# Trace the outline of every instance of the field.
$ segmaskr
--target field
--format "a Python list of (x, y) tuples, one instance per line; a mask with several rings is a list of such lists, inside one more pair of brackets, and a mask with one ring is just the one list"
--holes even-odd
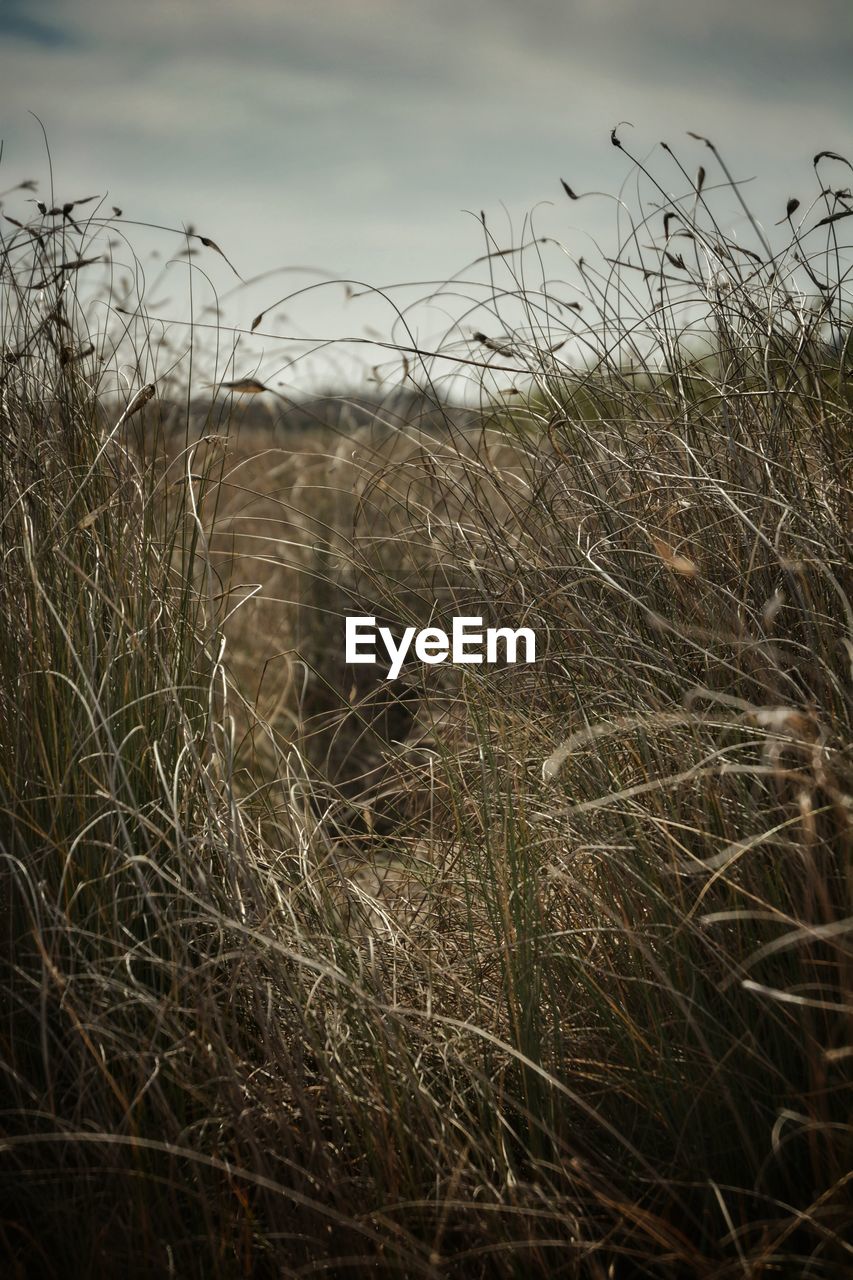
[[(830, 153), (815, 159), (812, 202), (787, 212), (746, 209), (736, 238), (715, 211), (742, 198), (711, 143), (695, 178), (669, 152), (636, 167), (630, 232), (616, 257), (566, 262), (566, 282), (534, 282), (537, 248), (490, 243), (490, 329), (457, 327), (439, 350), (401, 342), (382, 388), (292, 401), (240, 369), (204, 328), (190, 333), (179, 361), (161, 347), (143, 300), (106, 267), (118, 218), (93, 208), (34, 207), (7, 193), (0, 265), (0, 866), (0, 1250), (8, 1276), (311, 1276), (835, 1279), (851, 1273), (851, 825), (853, 821), (850, 298), (848, 165)], [(344, 662), (344, 617), (370, 614), (395, 633), (468, 615), (537, 633), (537, 663), (488, 667), (406, 663), (398, 680)], [(186, 246), (218, 262), (218, 247), (188, 232)]]

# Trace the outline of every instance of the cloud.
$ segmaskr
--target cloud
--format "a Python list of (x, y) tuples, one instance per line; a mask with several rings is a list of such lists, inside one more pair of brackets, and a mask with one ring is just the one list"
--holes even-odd
[(70, 33), (61, 23), (33, 16), (33, 6), (20, 0), (7, 0), (0, 12), (0, 35), (17, 45), (29, 44), (48, 49), (74, 46), (74, 40)]
[[(504, 228), (503, 200), (517, 234), (526, 210), (545, 199), (556, 203), (538, 215), (549, 234), (607, 237), (613, 213), (592, 201), (569, 207), (558, 186), (562, 175), (580, 189), (616, 190), (629, 171), (625, 157), (609, 145), (609, 128), (622, 118), (634, 122), (621, 136), (642, 157), (662, 138), (679, 147), (689, 169), (708, 159), (684, 134), (690, 128), (714, 137), (739, 178), (759, 173), (770, 214), (809, 177), (809, 157), (820, 148), (849, 149), (849, 89), (853, 12), (848, 0), (803, 6), (799, 0), (712, 0), (697, 6), (669, 0), (469, 0), (287, 0), (207, 0), (202, 7), (194, 0), (34, 0), (3, 11), (7, 37), (0, 48), (0, 93), (4, 110), (6, 183), (31, 174), (42, 143), (28, 108), (44, 118), (62, 198), (109, 188), (130, 217), (176, 225), (189, 218), (221, 243), (247, 273), (282, 263), (317, 263), (364, 279), (389, 280), (448, 276), (481, 248), (482, 231), (464, 210), (486, 208), (493, 226)], [(341, 318), (329, 303), (325, 324), (338, 326)]]

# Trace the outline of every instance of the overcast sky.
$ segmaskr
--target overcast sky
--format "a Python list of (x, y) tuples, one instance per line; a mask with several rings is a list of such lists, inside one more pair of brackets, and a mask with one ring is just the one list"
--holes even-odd
[[(609, 236), (614, 206), (567, 202), (559, 187), (561, 176), (579, 190), (616, 190), (628, 172), (627, 159), (609, 144), (609, 129), (622, 119), (633, 123), (621, 136), (643, 157), (663, 138), (679, 148), (689, 167), (707, 161), (686, 129), (713, 136), (739, 177), (760, 176), (754, 189), (768, 221), (779, 214), (779, 202), (812, 183), (811, 156), (822, 148), (853, 151), (853, 2), (843, 0), (464, 0), (136, 0), (0, 0), (0, 126), (5, 146), (0, 189), (26, 176), (47, 184), (47, 166), (36, 112), (47, 129), (59, 199), (104, 192), (132, 218), (176, 226), (189, 222), (221, 244), (244, 276), (279, 266), (315, 266), (375, 284), (447, 277), (482, 250), (482, 230), (468, 211), (486, 210), (500, 240), (508, 211), (518, 233), (524, 213), (538, 205), (546, 228), (576, 250), (586, 232)], [(344, 307), (338, 286), (307, 305), (296, 303), (294, 323), (329, 335), (357, 332), (363, 317)], [(290, 286), (252, 293), (252, 306), (273, 301)], [(383, 326), (376, 307), (366, 317)]]

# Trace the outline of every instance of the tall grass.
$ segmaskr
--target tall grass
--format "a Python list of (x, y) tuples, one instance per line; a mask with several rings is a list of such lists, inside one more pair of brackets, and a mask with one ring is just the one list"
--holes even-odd
[[(184, 369), (182, 414), (143, 309), (92, 310), (82, 264), (114, 227), (61, 214), (15, 224), (2, 243), (0, 850), (2, 854), (2, 1249), (17, 1275), (312, 1275), (667, 1277), (841, 1276), (850, 1272), (851, 666), (849, 296), (844, 242), (850, 192), (827, 184), (838, 157), (817, 159), (818, 196), (778, 245), (745, 207), (746, 242), (729, 235), (714, 208), (738, 194), (712, 144), (695, 181), (668, 152), (656, 172), (637, 164), (638, 200), (616, 259), (570, 263), (567, 281), (532, 284), (525, 256), (487, 237), (488, 282), (440, 348), (415, 352), (423, 394), (377, 402), (366, 426), (329, 423), (299, 437), (249, 426), (231, 434)], [(393, 686), (342, 663), (344, 613), (372, 613), (394, 627), (470, 614), (537, 630), (540, 660), (532, 667), (408, 669)], [(481, 407), (463, 412), (439, 401), (434, 378), (448, 363), (473, 372)], [(118, 397), (115, 373), (134, 365), (135, 384)]]

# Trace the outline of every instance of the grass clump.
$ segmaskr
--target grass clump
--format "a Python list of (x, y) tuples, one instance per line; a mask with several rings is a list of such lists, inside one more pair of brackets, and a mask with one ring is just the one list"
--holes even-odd
[[(849, 1272), (851, 669), (849, 301), (842, 236), (850, 195), (821, 176), (837, 157), (817, 157), (818, 201), (777, 247), (747, 209), (748, 243), (726, 234), (703, 168), (693, 181), (667, 149), (682, 196), (641, 165), (630, 233), (614, 259), (570, 263), (573, 306), (545, 270), (537, 287), (503, 245), (490, 241), (486, 284), (470, 281), (471, 311), (435, 349), (417, 351), (421, 390), (299, 436), (245, 424), (228, 437), (209, 403), (179, 415), (141, 306), (96, 329), (79, 274), (105, 224), (56, 218), (17, 227), (4, 245), (0, 503), (0, 838), (3, 927), (2, 1247), (20, 1274), (519, 1276), (635, 1277), (840, 1276)], [(343, 616), (370, 613), (391, 627), (442, 625), (456, 613), (537, 631), (540, 660), (530, 667), (411, 668), (392, 686), (343, 666)], [(435, 393), (440, 369), (474, 369), (479, 406), (453, 407)], [(114, 394), (131, 343), (139, 385), (157, 387), (158, 400)], [(710, 142), (720, 190), (741, 198)]]

